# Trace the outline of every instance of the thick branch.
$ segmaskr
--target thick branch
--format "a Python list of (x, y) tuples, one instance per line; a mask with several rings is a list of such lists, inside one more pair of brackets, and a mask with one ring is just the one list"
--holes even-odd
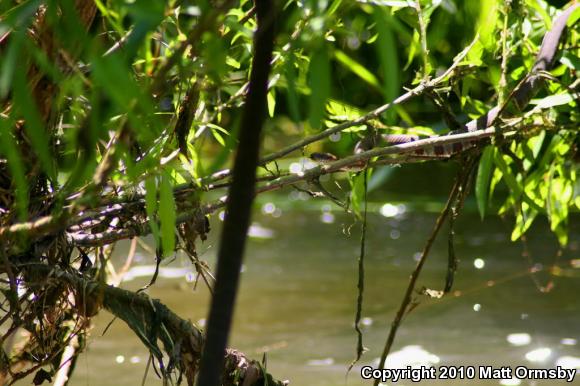
[[(32, 268), (46, 277), (52, 276), (74, 288), (78, 312), (95, 313), (101, 306), (126, 323), (130, 327), (153, 354), (161, 354), (157, 339), (162, 342), (166, 354), (172, 359), (179, 370), (185, 373), (188, 382), (192, 385), (204, 340), (203, 332), (188, 321), (181, 318), (173, 312), (157, 299), (153, 299), (142, 293), (136, 293), (95, 281), (87, 280), (75, 274), (59, 270), (47, 265), (36, 265)], [(285, 386), (286, 382), (274, 380), (270, 374), (264, 374), (259, 362), (248, 359), (244, 354), (229, 348), (224, 356), (227, 364), (224, 374), (238, 373), (245, 385), (253, 385), (266, 376), (270, 383), (277, 386)], [(223, 385), (241, 384), (228, 380)]]
[[(405, 158), (388, 158), (380, 159), (375, 163), (380, 164), (390, 163), (395, 164), (404, 163), (410, 156), (410, 160), (416, 160), (412, 153), (436, 145), (451, 144), (468, 140), (475, 141), (486, 139), (496, 134), (496, 127), (469, 133), (455, 134), (429, 138), (392, 146), (377, 148), (364, 152), (324, 165), (320, 165), (300, 173), (277, 178), (256, 188), (255, 194), (262, 193), (275, 190), (301, 182), (315, 179), (321, 175), (342, 172), (346, 168), (369, 161), (373, 158), (378, 157), (401, 155)], [(96, 246), (151, 233), (149, 226), (147, 222), (134, 227), (106, 231), (96, 234), (71, 234), (72, 240), (75, 245), (82, 246)], [(223, 198), (212, 203), (204, 205), (200, 209), (204, 215), (213, 213), (226, 205), (226, 200)], [(179, 215), (176, 220), (178, 224), (192, 219), (197, 215), (192, 210)], [(504, 138), (512, 136), (516, 133), (515, 129), (502, 133)]]
[[(314, 170), (303, 176), (296, 175), (283, 179), (277, 179), (259, 189), (257, 193), (270, 190), (318, 175), (335, 172), (341, 169), (369, 159), (375, 156), (402, 154), (426, 148), (433, 144), (442, 144), (460, 142), (467, 139), (475, 140), (493, 135), (495, 129), (477, 130), (495, 120), (500, 112), (500, 107), (495, 107), (482, 117), (467, 124), (459, 131), (475, 131), (475, 135), (468, 134), (450, 135), (422, 140), (386, 148), (379, 148), (347, 158), (326, 166), (318, 171)], [(275, 160), (295, 150), (322, 139), (332, 134), (363, 123), (378, 116), (393, 106), (403, 102), (434, 87), (447, 79), (461, 62), (476, 40), (456, 58), (451, 67), (442, 75), (409, 91), (390, 103), (382, 106), (355, 120), (340, 124), (267, 156), (259, 161), (263, 164)], [(16, 233), (27, 233), (39, 237), (62, 230), (63, 227), (69, 227), (79, 223), (79, 217), (69, 218), (65, 223), (63, 217), (46, 216), (27, 223), (19, 223), (4, 227), (0, 227), (0, 239), (12, 239)], [(550, 68), (557, 53), (557, 48), (563, 34), (567, 19), (578, 5), (574, 5), (562, 13), (555, 21), (552, 30), (547, 33), (545, 37), (535, 63), (533, 71), (538, 71)], [(137, 235), (149, 233), (148, 225), (144, 225), (136, 229), (124, 229), (101, 233), (97, 235), (78, 235), (72, 236), (79, 245), (99, 245), (112, 242)], [(512, 97), (518, 105), (527, 100), (537, 89), (539, 82), (538, 76), (534, 73), (533, 79), (526, 80), (512, 93)], [(208, 178), (203, 179), (202, 185), (212, 181), (224, 179), (232, 175), (230, 170), (224, 170)], [(204, 213), (210, 213), (219, 208), (223, 207), (223, 201), (205, 207)], [(176, 187), (176, 191), (193, 188), (191, 183)], [(184, 221), (191, 219), (194, 215), (186, 213), (180, 217)]]

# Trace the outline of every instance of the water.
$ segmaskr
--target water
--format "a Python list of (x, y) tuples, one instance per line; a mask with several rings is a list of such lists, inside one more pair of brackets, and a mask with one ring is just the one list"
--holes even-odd
[[(325, 210), (279, 212), (270, 207), (254, 216), (256, 224), (247, 250), (231, 345), (257, 360), (266, 352), (268, 369), (279, 379), (290, 379), (292, 385), (371, 385), (360, 378), (360, 366), (373, 363), (380, 355), (393, 317), (398, 307), (419, 253), (435, 221), (435, 215), (406, 212), (387, 207), (379, 214), (370, 214), (367, 240), (364, 343), (369, 350), (345, 381), (346, 367), (355, 356), (356, 337), (353, 327), (355, 308), (360, 225), (353, 224), (352, 217), (343, 213)], [(556, 364), (580, 365), (571, 362), (580, 359), (580, 303), (580, 270), (572, 268), (570, 259), (577, 259), (580, 246), (579, 222), (575, 220), (569, 248), (558, 258), (556, 241), (545, 224), (536, 225), (529, 240), (530, 257), (522, 257), (522, 245), (509, 242), (512, 221), (491, 218), (482, 223), (477, 215), (466, 215), (457, 222), (457, 255), (461, 261), (455, 280), (454, 293), (441, 299), (430, 299), (415, 293), (419, 304), (405, 319), (396, 339), (390, 364), (404, 367), (411, 359), (418, 363), (433, 363), (437, 366), (462, 365), (524, 366), (536, 368), (555, 368)], [(144, 375), (148, 356), (141, 343), (121, 321), (116, 321), (105, 335), (100, 335), (112, 317), (104, 312), (96, 321), (89, 348), (79, 359), (72, 385), (139, 385)], [(197, 322), (206, 317), (209, 294), (200, 280), (196, 290), (188, 279), (190, 267), (184, 258), (178, 257), (149, 291), (150, 296), (160, 299), (181, 317)], [(445, 231), (436, 244), (418, 283), (418, 288), (443, 289), (447, 260), (447, 235)], [(132, 271), (133, 280), (122, 284), (126, 288), (136, 289), (148, 282), (147, 267)], [(501, 384), (499, 380), (486, 381), (476, 380), (425, 381), (420, 384), (481, 385)], [(211, 240), (199, 247), (204, 256), (212, 265), (217, 246)], [(139, 265), (152, 265), (152, 258), (138, 248)], [(146, 385), (161, 384), (150, 369)], [(553, 384), (523, 380), (520, 385)], [(551, 281), (554, 287), (548, 292), (539, 291)], [(410, 385), (411, 381), (401, 381), (399, 385)], [(540, 272), (531, 274), (531, 266)], [(580, 384), (580, 373), (574, 383)], [(119, 248), (120, 256), (127, 248)], [(551, 269), (556, 264), (561, 270)]]

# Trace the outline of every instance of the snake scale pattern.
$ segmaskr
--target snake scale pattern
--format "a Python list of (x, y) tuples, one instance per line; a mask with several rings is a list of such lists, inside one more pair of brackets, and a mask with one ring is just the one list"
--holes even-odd
[[(532, 68), (510, 95), (509, 109), (504, 106), (496, 106), (478, 118), (468, 122), (458, 129), (447, 133), (451, 135), (485, 129), (492, 126), (497, 119), (507, 115), (506, 110), (514, 109), (518, 111), (523, 110), (541, 87), (543, 82), (542, 72), (551, 70), (555, 64), (560, 44), (564, 37), (569, 18), (580, 5), (575, 3), (565, 10), (555, 19), (551, 29), (545, 34), (539, 51)], [(399, 134), (374, 134), (367, 136), (357, 143), (354, 150), (355, 155), (380, 145), (387, 146), (411, 142), (419, 139), (417, 135)], [(421, 157), (447, 158), (477, 145), (477, 141), (467, 140), (446, 145), (434, 145), (426, 149), (414, 150), (412, 154)], [(334, 155), (327, 153), (312, 153), (310, 158), (321, 163), (327, 163), (337, 159)]]

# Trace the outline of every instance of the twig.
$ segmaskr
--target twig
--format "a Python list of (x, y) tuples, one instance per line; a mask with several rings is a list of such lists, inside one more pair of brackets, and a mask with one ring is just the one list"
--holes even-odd
[[(325, 174), (340, 172), (344, 169), (376, 157), (401, 154), (406, 155), (435, 145), (450, 144), (470, 140), (475, 141), (491, 137), (496, 134), (496, 128), (492, 127), (486, 130), (429, 138), (392, 146), (377, 148), (364, 152), (324, 165), (318, 166), (300, 173), (278, 178), (259, 186), (256, 190), (256, 194), (279, 189), (283, 187), (295, 184), (301, 181), (309, 181)], [(150, 229), (147, 221), (130, 227), (105, 231), (100, 233), (76, 234), (70, 235), (74, 244), (80, 246), (96, 246), (111, 243), (116, 241), (150, 233)], [(200, 208), (202, 215), (210, 214), (225, 206), (226, 198), (205, 205)], [(180, 214), (176, 219), (176, 223), (181, 223), (193, 219), (195, 215), (194, 210)], [(398, 159), (390, 160), (376, 160), (376, 164), (385, 162), (390, 163), (397, 163), (402, 161)], [(502, 135), (507, 138), (515, 134), (515, 130), (506, 132), (502, 131)]]
[(395, 99), (391, 102), (387, 103), (356, 119), (336, 125), (317, 134), (313, 135), (284, 148), (261, 159), (260, 164), (262, 165), (282, 157), (307, 145), (325, 138), (335, 133), (342, 131), (351, 127), (360, 125), (372, 119), (376, 118), (394, 106), (401, 104), (409, 100), (413, 97), (421, 94), (426, 90), (434, 87), (438, 85), (449, 77), (455, 69), (462, 61), (479, 38), (477, 35), (474, 40), (456, 57), (453, 63), (443, 74), (436, 78), (427, 82), (422, 83), (413, 89), (408, 91)]
[(507, 46), (508, 44), (507, 40), (508, 36), (508, 23), (509, 15), (511, 8), (511, 1), (505, 1), (503, 5), (502, 13), (503, 17), (503, 24), (501, 34), (502, 57), (501, 64), (501, 74), (498, 86), (498, 105), (502, 105), (504, 103), (507, 83), (507, 67), (509, 59), (510, 53)]
[(427, 27), (422, 9), (420, 0), (414, 3), (416, 9), (419, 27), (419, 31), (421, 44), (421, 54), (423, 62), (423, 81), (428, 81), (430, 74), (429, 56), (429, 51), (427, 45), (427, 35), (426, 31)]
[(68, 382), (73, 362), (73, 358), (75, 357), (78, 346), (78, 338), (75, 334), (69, 341), (62, 354), (60, 365), (55, 377), (54, 381), (53, 386), (66, 386)]
[[(377, 368), (383, 369), (385, 364), (386, 358), (391, 348), (402, 320), (412, 300), (412, 296), (416, 283), (428, 256), (434, 242), (437, 236), (450, 212), (452, 207), (456, 202), (459, 197), (466, 196), (462, 191), (473, 168), (474, 163), (473, 159), (461, 169), (458, 174), (454, 185), (451, 191), (445, 207), (440, 214), (422, 252), (421, 256), (414, 271), (411, 275), (408, 285), (400, 306), (391, 325), (391, 328)], [(373, 386), (378, 386), (381, 378), (377, 378)]]
[(164, 62), (155, 75), (151, 88), (151, 89), (155, 95), (162, 95), (167, 83), (167, 75), (171, 69), (175, 66), (178, 61), (182, 59), (187, 48), (200, 41), (203, 33), (213, 26), (219, 16), (224, 15), (226, 10), (232, 6), (233, 2), (232, 0), (226, 0), (222, 1), (217, 1), (213, 3), (214, 8), (209, 8), (202, 16), (195, 28), (191, 30), (187, 37), (187, 39), (180, 44), (169, 58)]
[(347, 373), (352, 369), (355, 364), (359, 361), (365, 351), (365, 348), (363, 344), (363, 335), (360, 327), (360, 323), (362, 316), (362, 312), (364, 296), (365, 272), (364, 268), (366, 236), (367, 226), (367, 210), (368, 202), (367, 198), (368, 186), (368, 177), (369, 169), (363, 170), (364, 198), (363, 196), (364, 203), (364, 207), (362, 223), (362, 228), (360, 242), (360, 251), (358, 259), (358, 276), (357, 289), (358, 293), (357, 296), (355, 320), (355, 329), (357, 336), (356, 357), (350, 364), (348, 368)]

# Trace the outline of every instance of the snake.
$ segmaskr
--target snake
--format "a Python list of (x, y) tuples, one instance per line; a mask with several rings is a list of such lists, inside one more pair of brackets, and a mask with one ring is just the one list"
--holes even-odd
[[(552, 70), (556, 61), (560, 45), (564, 38), (568, 21), (580, 4), (573, 4), (561, 13), (554, 21), (552, 27), (544, 36), (539, 50), (531, 70), (525, 76), (511, 93), (508, 100), (518, 111), (522, 111), (538, 91), (544, 82), (544, 77), (541, 73)], [(410, 134), (389, 134), (373, 133), (366, 136), (355, 145), (354, 154), (359, 154), (380, 145), (391, 146), (415, 141), (421, 139), (419, 136)], [(478, 140), (465, 140), (449, 144), (441, 145), (434, 145), (425, 149), (418, 149), (411, 152), (414, 156), (425, 157), (448, 158), (478, 145)], [(464, 124), (457, 129), (445, 134), (451, 135), (482, 130), (492, 126), (497, 119), (508, 115), (506, 105), (499, 105), (492, 108), (479, 117)], [(315, 152), (310, 155), (311, 160), (325, 164), (339, 159), (331, 153), (321, 153)]]

